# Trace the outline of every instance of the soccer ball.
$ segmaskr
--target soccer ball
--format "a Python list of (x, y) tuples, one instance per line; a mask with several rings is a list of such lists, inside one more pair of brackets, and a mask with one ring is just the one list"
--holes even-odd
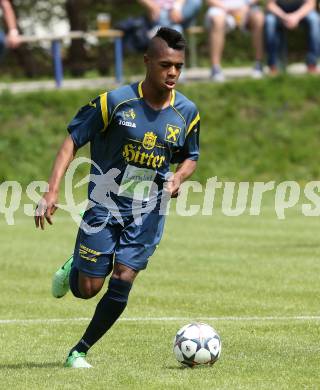
[(198, 365), (213, 364), (219, 359), (221, 351), (221, 339), (217, 332), (209, 325), (202, 323), (190, 323), (181, 328), (176, 334), (173, 345), (173, 351), (177, 360), (184, 365), (191, 367)]

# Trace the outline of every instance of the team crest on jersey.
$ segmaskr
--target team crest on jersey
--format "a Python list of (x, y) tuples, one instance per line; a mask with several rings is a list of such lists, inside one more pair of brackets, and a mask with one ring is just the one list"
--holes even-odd
[(181, 128), (178, 127), (173, 125), (167, 124), (166, 128), (166, 132), (165, 139), (167, 141), (173, 143), (177, 142), (178, 139), (181, 131)]
[(143, 139), (142, 144), (145, 149), (150, 150), (154, 148), (156, 143), (157, 136), (152, 132), (146, 132)]
[(133, 109), (129, 109), (131, 110), (125, 111), (122, 112), (123, 120), (134, 120), (136, 116), (136, 114), (134, 110)]

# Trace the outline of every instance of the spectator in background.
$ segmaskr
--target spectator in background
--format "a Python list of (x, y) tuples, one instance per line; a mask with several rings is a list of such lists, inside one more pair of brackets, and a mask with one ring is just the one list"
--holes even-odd
[(263, 68), (262, 61), (264, 53), (263, 46), (263, 38), (264, 16), (263, 12), (256, 4), (256, 0), (206, 0), (209, 7), (206, 17), (206, 23), (209, 29), (210, 49), (210, 54), (212, 67), (211, 76), (213, 81), (220, 82), (224, 82), (224, 75), (222, 71), (221, 64), (222, 55), (225, 41), (225, 32), (237, 27), (241, 29), (249, 28), (252, 33), (252, 41), (255, 53), (255, 62), (252, 74), (252, 78), (261, 78), (263, 75)]
[(0, 6), (2, 10), (3, 16), (7, 29), (7, 34), (6, 34), (0, 30), (0, 59), (4, 51), (5, 47), (16, 48), (20, 43), (20, 38), (17, 26), (15, 14), (10, 1), (8, 0), (0, 0)]
[(280, 44), (284, 29), (292, 30), (301, 25), (307, 26), (308, 36), (308, 49), (306, 59), (306, 61), (308, 72), (313, 73), (317, 72), (317, 58), (319, 54), (320, 36), (320, 22), (318, 13), (316, 11), (316, 4), (315, 0), (269, 0), (267, 4), (267, 11), (265, 28), (266, 34), (267, 59), (270, 70), (273, 74), (277, 73), (277, 58)]
[(155, 30), (160, 26), (173, 28), (181, 32), (182, 32), (182, 29), (187, 28), (195, 19), (200, 9), (203, 0), (138, 0), (140, 4), (146, 8), (148, 13), (148, 17), (152, 24), (155, 28)]

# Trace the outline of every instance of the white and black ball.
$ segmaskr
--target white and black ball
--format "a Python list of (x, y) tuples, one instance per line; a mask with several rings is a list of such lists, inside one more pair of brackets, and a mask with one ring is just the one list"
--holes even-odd
[(181, 364), (191, 367), (198, 365), (212, 365), (219, 359), (221, 352), (221, 340), (219, 334), (209, 325), (202, 323), (190, 323), (178, 330), (174, 339), (173, 351), (176, 358)]

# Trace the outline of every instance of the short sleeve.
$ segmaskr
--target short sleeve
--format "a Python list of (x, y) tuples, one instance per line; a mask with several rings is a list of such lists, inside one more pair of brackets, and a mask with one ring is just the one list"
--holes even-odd
[(107, 127), (107, 122), (106, 93), (96, 98), (80, 109), (74, 118), (73, 118), (68, 127), (68, 131), (70, 134), (76, 146), (79, 148), (84, 145), (88, 142), (92, 140), (96, 134), (102, 131)]
[(187, 132), (185, 141), (182, 148), (179, 149), (174, 152), (170, 162), (174, 164), (181, 163), (187, 159), (197, 161), (199, 157), (199, 146), (200, 124), (200, 117), (198, 112), (194, 119), (189, 125)]

